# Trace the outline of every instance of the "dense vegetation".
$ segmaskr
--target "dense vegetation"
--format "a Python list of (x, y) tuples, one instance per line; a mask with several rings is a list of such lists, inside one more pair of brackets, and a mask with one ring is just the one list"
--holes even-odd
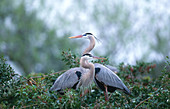
[[(170, 21), (169, 4), (169, 0), (155, 1), (143, 0), (127, 2), (123, 0), (114, 1), (110, 0), (106, 2), (105, 0), (89, 2), (81, 1), (77, 0), (73, 2), (66, 0), (59, 1), (47, 0), (1, 0), (0, 5), (0, 108), (64, 108), (76, 108), (111, 108), (115, 107), (120, 108), (169, 108), (169, 93), (170, 63), (169, 56), (164, 59), (161, 57), (170, 55), (169, 49), (170, 31)], [(71, 90), (66, 89), (64, 97), (54, 92), (49, 92), (49, 90), (56, 78), (70, 68), (79, 66), (79, 61), (80, 55), (86, 43), (84, 40), (68, 40), (69, 36), (80, 34), (84, 32), (93, 32), (100, 41), (96, 44), (102, 45), (98, 50), (96, 46), (93, 52), (96, 56), (103, 55), (110, 58), (108, 59), (110, 60), (96, 61), (103, 64), (107, 64), (120, 62), (119, 58), (126, 62), (131, 61), (139, 61), (134, 65), (127, 65), (121, 62), (117, 67), (119, 70), (118, 75), (126, 85), (132, 92), (131, 96), (125, 95), (124, 93), (117, 91), (113, 94), (109, 93), (111, 96), (109, 102), (105, 102), (104, 95), (93, 83), (92, 88), (92, 92), (80, 98), (81, 91)], [(12, 64), (8, 65), (7, 62), (11, 62), (15, 65), (12, 69)], [(70, 47), (72, 51), (65, 51)], [(140, 62), (142, 61), (153, 62), (153, 63)], [(19, 72), (15, 69), (22, 70)], [(78, 54), (74, 54), (76, 50)], [(102, 47), (104, 51), (101, 52)], [(21, 73), (21, 75), (15, 73)], [(6, 58), (1, 57), (2, 55)]]
[[(138, 62), (135, 66), (133, 65), (124, 65), (124, 63), (120, 63), (118, 67), (119, 69), (118, 75), (124, 82), (131, 91), (131, 95), (125, 95), (123, 92), (117, 91), (112, 94), (110, 92), (109, 95), (111, 96), (109, 102), (105, 102), (104, 93), (100, 90), (93, 84), (91, 93), (84, 95), (86, 96), (80, 97), (80, 90), (73, 90), (65, 89), (65, 95), (61, 95), (55, 92), (49, 92), (49, 89), (58, 76), (62, 74), (65, 71), (46, 73), (47, 74), (35, 73), (30, 74), (27, 76), (21, 76), (16, 74), (10, 66), (6, 64), (5, 60), (2, 56), (0, 59), (0, 108), (42, 108), (111, 108), (115, 107), (120, 108), (154, 108), (152, 109), (159, 108), (167, 109), (170, 108), (169, 103), (170, 103), (169, 98), (170, 98), (169, 93), (169, 83), (170, 73), (167, 68), (170, 67), (169, 57), (166, 57), (166, 64), (162, 70), (161, 75), (157, 78), (152, 78), (150, 75), (154, 70), (156, 66), (155, 64), (151, 63)], [(79, 66), (79, 56), (74, 54), (70, 51), (62, 51), (62, 61), (66, 63), (70, 67)], [(108, 60), (100, 60), (99, 63), (105, 64), (109, 64)]]

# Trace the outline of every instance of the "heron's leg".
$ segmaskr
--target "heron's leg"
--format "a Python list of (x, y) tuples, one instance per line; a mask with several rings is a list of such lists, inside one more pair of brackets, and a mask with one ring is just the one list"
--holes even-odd
[(80, 94), (80, 97), (82, 97), (88, 93), (89, 91), (90, 90), (86, 89), (83, 94)]
[(106, 98), (106, 94), (104, 90), (105, 102), (107, 99)]
[(87, 88), (84, 92), (84, 95), (88, 93), (89, 91)]
[(105, 86), (104, 84), (106, 95), (105, 99), (106, 97), (106, 101), (110, 100), (108, 98), (108, 92), (106, 84)]

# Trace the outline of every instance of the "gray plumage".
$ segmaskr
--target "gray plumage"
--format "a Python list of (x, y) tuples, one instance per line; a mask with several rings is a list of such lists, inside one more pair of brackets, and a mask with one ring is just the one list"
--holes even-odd
[[(78, 71), (82, 73), (85, 72), (85, 69), (81, 67), (75, 67), (77, 68), (72, 68), (67, 71), (58, 77), (57, 79), (53, 85), (50, 90), (52, 91), (56, 91), (61, 90), (68, 88), (72, 88), (77, 82), (79, 82), (80, 79), (78, 77), (76, 73), (76, 71)], [(76, 89), (78, 88), (77, 86)]]
[(91, 59), (96, 58), (98, 59), (99, 57), (92, 56), (91, 54), (85, 54), (81, 57), (80, 62), (80, 67), (72, 68), (64, 73), (58, 77), (53, 85), (50, 90), (53, 91), (59, 91), (59, 92), (64, 89), (69, 88), (78, 89), (80, 87), (84, 88), (90, 86), (93, 81), (94, 75), (95, 75), (95, 71), (94, 64), (87, 61), (93, 60)]
[[(75, 67), (77, 68), (72, 68), (67, 71), (58, 77), (51, 88), (49, 89), (52, 91), (56, 91), (60, 90), (58, 91), (68, 88), (72, 88), (76, 83), (80, 81), (80, 80), (77, 75), (76, 72), (77, 71), (81, 72), (82, 74), (82, 75), (87, 72), (87, 69), (85, 69), (81, 67)], [(96, 63), (94, 64), (96, 69), (96, 67), (98, 67), (102, 69), (103, 67), (103, 65)], [(106, 78), (107, 77), (107, 73), (101, 73), (104, 75), (106, 74)], [(101, 75), (100, 73), (99, 77), (100, 79), (100, 75)], [(77, 86), (76, 89), (78, 88)], [(111, 68), (110, 66), (109, 68)]]
[(112, 71), (116, 73), (116, 72), (120, 72), (119, 71), (117, 68), (110, 65), (104, 65)]
[[(95, 67), (95, 75), (94, 80), (96, 84), (101, 90), (106, 92), (106, 93), (105, 100), (108, 101), (108, 92), (107, 94), (108, 90), (109, 92), (113, 92), (117, 89), (123, 90), (126, 94), (130, 94), (130, 91), (121, 80), (115, 73), (119, 71), (115, 68), (109, 65), (105, 66), (104, 66), (101, 64), (96, 63), (95, 65), (94, 63)], [(84, 38), (82, 37), (89, 39), (90, 41), (90, 45), (84, 50), (83, 54), (89, 53), (95, 46), (95, 39), (96, 37), (91, 33), (84, 33), (84, 34), (76, 36), (70, 37), (68, 38)]]
[[(130, 90), (129, 90), (118, 76), (108, 68), (101, 64), (95, 63), (94, 66), (95, 64), (95, 68), (100, 68), (100, 70), (95, 76), (95, 77), (99, 82), (103, 83), (107, 86), (115, 87), (116, 88), (122, 90), (127, 94), (130, 94)], [(94, 81), (99, 88), (98, 83), (97, 85), (95, 78)]]

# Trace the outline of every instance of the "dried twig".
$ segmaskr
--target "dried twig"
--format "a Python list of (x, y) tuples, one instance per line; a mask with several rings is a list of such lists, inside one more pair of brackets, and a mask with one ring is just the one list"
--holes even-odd
[(153, 96), (151, 97), (150, 97), (140, 102), (134, 109), (135, 109), (141, 105), (141, 104), (150, 99), (154, 97)]
[(37, 78), (48, 77), (50, 75), (51, 76), (52, 75), (63, 72), (68, 71), (66, 70), (61, 70), (63, 71), (59, 71), (54, 73), (49, 74), (49, 75), (45, 75), (41, 76), (31, 77), (31, 78), (35, 79), (33, 78)]
[(111, 93), (108, 99), (110, 99), (113, 93)]
[(116, 106), (119, 107), (121, 106), (115, 101)]
[[(51, 76), (52, 75), (63, 72), (68, 71), (66, 70), (61, 70), (63, 71), (59, 71), (54, 73), (49, 74), (49, 75), (45, 75), (41, 76), (31, 77), (28, 79), (27, 78), (23, 76), (23, 78), (27, 80), (34, 79), (35, 78), (39, 78), (46, 77), (50, 75)], [(22, 75), (17, 74), (20, 76), (22, 76)]]
[(35, 86), (37, 84), (35, 80), (31, 77), (30, 80), (32, 80), (32, 81)]
[(34, 106), (38, 105), (37, 104), (33, 104), (33, 105), (24, 106), (18, 109), (26, 108)]

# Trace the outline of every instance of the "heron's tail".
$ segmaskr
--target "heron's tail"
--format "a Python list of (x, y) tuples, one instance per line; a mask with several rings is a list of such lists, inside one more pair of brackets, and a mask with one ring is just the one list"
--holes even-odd
[(131, 95), (131, 93), (129, 89), (125, 86), (123, 90), (125, 94), (130, 95)]
[(55, 89), (53, 85), (50, 89), (50, 91), (54, 91)]

